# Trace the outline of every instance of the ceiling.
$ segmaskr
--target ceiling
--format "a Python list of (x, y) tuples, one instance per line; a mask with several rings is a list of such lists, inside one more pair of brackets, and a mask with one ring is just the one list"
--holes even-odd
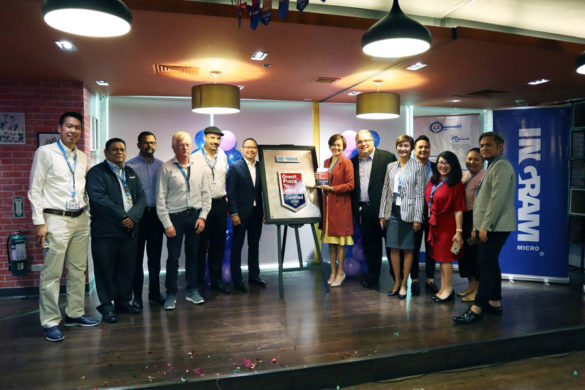
[[(249, 18), (243, 18), (240, 29), (230, 1), (150, 0), (125, 0), (133, 15), (132, 31), (123, 37), (103, 39), (78, 37), (52, 29), (43, 22), (41, 11), (42, 0), (0, 0), (1, 46), (0, 78), (24, 80), (72, 80), (85, 82), (89, 88), (106, 95), (190, 96), (192, 85), (214, 82), (210, 71), (222, 71), (218, 82), (242, 85), (241, 98), (333, 102), (355, 102), (355, 96), (347, 95), (351, 91), (367, 92), (376, 90), (373, 79), (384, 80), (380, 90), (400, 93), (402, 104), (475, 108), (497, 108), (524, 105), (557, 104), (585, 97), (585, 76), (577, 74), (574, 69), (575, 59), (585, 48), (585, 0), (401, 0), (401, 7), (408, 14), (423, 22), (431, 31), (433, 38), (431, 50), (418, 56), (392, 60), (372, 59), (361, 52), (361, 35), (390, 9), (390, 0), (359, 0), (360, 8), (355, 8), (356, 0), (313, 0), (303, 12), (296, 12), (294, 2), (284, 22), (276, 15), (277, 1), (268, 27), (260, 24), (255, 32), (249, 28)], [(69, 53), (60, 51), (53, 42), (62, 39), (70, 39), (79, 50)], [(251, 61), (250, 55), (258, 48), (270, 53), (263, 62)], [(417, 72), (404, 69), (416, 61), (429, 65)], [(156, 65), (164, 65), (181, 71), (155, 74)], [(527, 82), (543, 78), (551, 79), (545, 84), (530, 86)], [(110, 87), (97, 87), (95, 80), (108, 80)], [(333, 78), (332, 82), (315, 82), (320, 78)]]

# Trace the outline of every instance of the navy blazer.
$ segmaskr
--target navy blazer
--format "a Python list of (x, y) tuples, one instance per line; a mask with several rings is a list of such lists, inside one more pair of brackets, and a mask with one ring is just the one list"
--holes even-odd
[[(397, 160), (394, 154), (385, 150), (376, 148), (374, 154), (368, 189), (369, 198), (370, 202), (374, 207), (379, 208), (385, 176), (385, 175), (388, 164)], [(353, 216), (357, 221), (359, 212), (360, 192), (359, 161), (359, 155), (355, 155), (351, 160), (354, 168), (354, 180), (355, 184), (354, 189), (352, 192), (352, 202)], [(377, 209), (374, 214), (375, 215), (379, 214)]]
[[(146, 203), (146, 198), (137, 174), (131, 167), (125, 166), (127, 184), (132, 198), (133, 204), (132, 208), (126, 212), (124, 206), (120, 184), (116, 174), (111, 170), (106, 161), (104, 161), (90, 169), (87, 174), (86, 183), (86, 188), (89, 198), (91, 218), (91, 237), (118, 237), (122, 234), (128, 234), (127, 230), (122, 224), (122, 220), (129, 217), (137, 224), (142, 217)], [(137, 231), (137, 225), (130, 231), (130, 235), (135, 235)]]
[(263, 210), (261, 177), (260, 172), (260, 168), (258, 162), (255, 163), (256, 173), (255, 186), (246, 162), (243, 158), (235, 162), (230, 165), (227, 174), (227, 185), (228, 207), (231, 215), (238, 214), (241, 219), (248, 219), (252, 214), (254, 201), (256, 201), (256, 205)]

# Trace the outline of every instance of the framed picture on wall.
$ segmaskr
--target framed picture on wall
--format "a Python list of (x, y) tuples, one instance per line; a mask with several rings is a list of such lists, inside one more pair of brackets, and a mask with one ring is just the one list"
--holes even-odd
[(262, 183), (264, 210), (266, 223), (273, 224), (297, 224), (316, 223), (320, 221), (321, 217), (319, 193), (315, 188), (315, 179), (314, 175), (317, 165), (315, 146), (271, 145), (259, 145), (259, 154)]
[(53, 143), (60, 139), (60, 133), (56, 132), (40, 132), (38, 133), (37, 134), (37, 147)]
[(0, 144), (26, 144), (25, 121), (25, 113), (5, 112), (0, 112)]

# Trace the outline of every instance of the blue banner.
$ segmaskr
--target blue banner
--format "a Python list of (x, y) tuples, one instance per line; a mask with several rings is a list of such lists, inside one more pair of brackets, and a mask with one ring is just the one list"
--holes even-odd
[(504, 154), (510, 161), (516, 172), (517, 185), (515, 204), (517, 212), (517, 230), (510, 235), (501, 253), (500, 262), (502, 273), (517, 276), (521, 278), (551, 280), (555, 278), (568, 281), (568, 215), (567, 211), (568, 185), (568, 158), (571, 111), (569, 107), (554, 108), (517, 109), (493, 111), (494, 130), (500, 132), (505, 138)]

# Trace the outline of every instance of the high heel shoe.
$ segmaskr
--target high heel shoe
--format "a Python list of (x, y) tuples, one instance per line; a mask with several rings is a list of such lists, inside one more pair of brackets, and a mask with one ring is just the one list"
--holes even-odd
[(331, 285), (331, 287), (337, 287), (341, 286), (341, 285), (346, 277), (346, 276), (344, 273), (341, 277), (337, 276), (335, 280)]
[(388, 290), (387, 296), (389, 296), (390, 297), (399, 295), (399, 289), (395, 291), (390, 290), (389, 292)]
[(398, 293), (398, 299), (402, 300), (406, 298), (407, 294), (406, 290), (404, 294), (402, 294)]
[(436, 303), (446, 303), (452, 301), (454, 301), (455, 295), (454, 291), (452, 291), (449, 296), (443, 299), (442, 299), (436, 295), (434, 295), (432, 296), (432, 300)]

